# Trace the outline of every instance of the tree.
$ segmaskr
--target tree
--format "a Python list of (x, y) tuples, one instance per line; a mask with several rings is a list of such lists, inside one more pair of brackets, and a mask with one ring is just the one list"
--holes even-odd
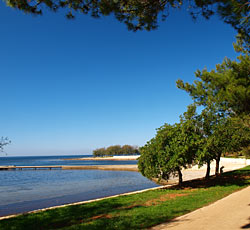
[(204, 136), (203, 145), (203, 150), (200, 155), (198, 160), (202, 166), (203, 161), (207, 161), (207, 172), (206, 177), (209, 177), (210, 165), (211, 160), (216, 159), (216, 174), (219, 174), (219, 164), (221, 155), (230, 152), (239, 151), (242, 147), (246, 147), (250, 142), (249, 136), (250, 128), (250, 59), (248, 50), (242, 46), (242, 41), (238, 40), (234, 47), (239, 51), (243, 52), (238, 58), (239, 62), (228, 59), (225, 59), (222, 64), (216, 65), (216, 70), (208, 71), (205, 68), (202, 72), (198, 70), (195, 74), (198, 79), (193, 84), (185, 83), (181, 80), (177, 80), (177, 87), (184, 90), (189, 93), (189, 94), (197, 105), (203, 106), (203, 110), (200, 116), (200, 129)]
[(105, 156), (122, 155), (126, 155), (139, 154), (139, 152), (138, 147), (136, 147), (129, 145), (119, 146), (121, 145), (113, 145), (115, 146), (110, 146), (106, 148), (99, 148), (94, 150), (93, 152), (93, 156), (97, 157), (98, 156)]
[[(138, 161), (138, 167), (143, 176), (145, 176), (150, 179), (158, 179), (158, 181), (164, 180), (168, 180), (171, 175), (175, 175), (179, 171), (180, 171), (178, 166), (172, 165), (175, 162), (169, 163), (170, 159), (173, 157), (173, 153), (169, 147), (170, 142), (172, 137), (172, 133), (174, 132), (174, 125), (166, 124), (158, 129), (157, 128), (157, 133), (155, 137), (150, 140), (146, 145), (140, 148), (141, 155)], [(180, 181), (182, 178), (180, 175)]]
[(211, 71), (205, 69), (201, 71), (197, 70), (195, 74), (197, 79), (193, 84), (185, 83), (181, 80), (177, 80), (177, 87), (184, 90), (189, 93), (189, 94), (195, 102), (196, 104), (201, 105), (206, 107), (214, 103), (220, 111), (228, 114), (231, 116), (248, 116), (250, 113), (250, 59), (249, 54), (246, 52), (237, 57), (239, 62), (231, 60), (227, 58), (220, 64), (216, 65), (216, 69)]
[(155, 137), (149, 141), (146, 145), (140, 148), (141, 155), (138, 161), (138, 165), (139, 169), (142, 174), (150, 179), (155, 178), (159, 181), (162, 179), (168, 180), (171, 175), (178, 175), (179, 179), (179, 185), (183, 184), (182, 183), (182, 174), (181, 170), (188, 167), (190, 165), (195, 161), (197, 151), (198, 151), (201, 138), (196, 126), (196, 122), (195, 118), (196, 114), (195, 106), (189, 106), (187, 111), (184, 115), (180, 117), (180, 122), (173, 125), (166, 124), (159, 128)]
[(112, 145), (114, 146), (110, 146), (106, 148), (106, 155), (112, 156), (117, 155), (119, 155), (121, 150), (121, 146), (119, 145)]
[(123, 145), (121, 148), (121, 154), (124, 155), (129, 155), (139, 153), (138, 149), (135, 147), (128, 145)]
[(31, 13), (37, 15), (42, 14), (45, 8), (49, 8), (53, 11), (57, 11), (62, 8), (66, 9), (68, 18), (74, 18), (76, 13), (89, 14), (93, 17), (97, 18), (101, 16), (106, 16), (112, 14), (114, 15), (116, 19), (126, 24), (129, 30), (134, 30), (134, 31), (143, 29), (150, 30), (157, 28), (159, 21), (159, 17), (164, 21), (169, 14), (171, 8), (177, 9), (183, 7), (185, 7), (190, 13), (193, 18), (196, 18), (200, 15), (208, 19), (214, 14), (218, 14), (224, 22), (233, 26), (238, 32), (249, 36), (250, 31), (249, 26), (249, 17), (250, 6), (249, 1), (241, 0), (212, 0), (208, 1), (200, 0), (187, 1), (181, 0), (104, 0), (32, 0), (34, 1), (26, 0), (4, 0), (7, 5), (23, 11), (26, 13)]
[(93, 156), (96, 157), (101, 157), (106, 155), (106, 149), (104, 148), (97, 148), (99, 149), (95, 149), (93, 152)]
[(249, 55), (250, 53), (250, 36), (245, 33), (239, 33), (236, 37), (236, 43), (234, 44), (234, 48), (237, 52), (247, 54)]
[(225, 155), (236, 151), (240, 151), (242, 148), (247, 146), (250, 142), (249, 133), (250, 135), (250, 130), (245, 126), (241, 123), (235, 121), (235, 119), (228, 117), (224, 117), (223, 114), (217, 113), (217, 112), (207, 108), (205, 108), (200, 115), (202, 119), (202, 131), (204, 135), (203, 144), (201, 153), (198, 157), (199, 164), (202, 165), (202, 161), (207, 163), (207, 169), (206, 178), (210, 177), (209, 176), (210, 170), (210, 163), (212, 160), (216, 160), (215, 174), (219, 176), (219, 169), (220, 159), (222, 155)]
[(200, 144), (200, 150), (197, 155), (196, 158), (198, 165), (201, 166), (205, 163), (207, 165), (207, 169), (205, 177), (206, 178), (208, 179), (210, 175), (210, 168), (211, 160), (212, 162), (215, 158), (215, 154), (208, 144), (213, 132), (214, 123), (216, 122), (216, 113), (210, 109), (205, 108), (199, 116), (197, 116), (197, 127), (199, 130), (199, 132), (202, 137), (202, 139), (199, 144)]

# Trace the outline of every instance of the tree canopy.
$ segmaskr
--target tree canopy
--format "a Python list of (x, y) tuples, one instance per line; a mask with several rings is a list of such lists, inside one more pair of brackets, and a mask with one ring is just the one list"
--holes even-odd
[(75, 18), (76, 13), (89, 14), (93, 17), (107, 16), (108, 15), (113, 14), (116, 19), (126, 24), (129, 30), (151, 30), (157, 28), (159, 23), (159, 19), (165, 20), (169, 14), (171, 8), (177, 9), (182, 7), (187, 9), (193, 18), (197, 18), (200, 15), (208, 19), (215, 14), (219, 15), (224, 22), (230, 24), (239, 32), (249, 36), (250, 32), (249, 23), (250, 2), (245, 0), (212, 0), (208, 1), (200, 0), (192, 0), (188, 1), (180, 0), (31, 0), (3, 0), (10, 6), (26, 12), (38, 15), (43, 13), (47, 8), (53, 11), (57, 11), (61, 9), (66, 9), (66, 14), (68, 18)]
[(198, 160), (202, 165), (205, 160), (208, 167), (207, 176), (209, 175), (210, 165), (210, 161), (216, 159), (216, 174), (219, 174), (219, 164), (221, 155), (240, 150), (247, 147), (250, 142), (249, 136), (250, 120), (250, 63), (249, 50), (242, 42), (239, 36), (237, 42), (235, 45), (235, 49), (243, 54), (237, 57), (238, 61), (233, 61), (227, 58), (222, 63), (217, 65), (215, 70), (209, 71), (207, 69), (196, 71), (195, 75), (198, 79), (191, 84), (185, 83), (181, 80), (177, 80), (177, 87), (189, 93), (189, 94), (197, 105), (203, 106), (203, 110), (200, 115), (200, 129), (204, 137), (203, 142), (203, 150), (200, 155)]
[(128, 145), (124, 145), (122, 146), (118, 145), (114, 145), (106, 148), (99, 148), (94, 150), (93, 152), (93, 156), (98, 157), (107, 156), (122, 155), (126, 155), (139, 154), (139, 151), (137, 147)]
[[(250, 140), (250, 62), (248, 50), (243, 47), (239, 39), (235, 47), (243, 53), (238, 57), (238, 61), (232, 61), (229, 59), (225, 59), (222, 64), (218, 64), (215, 70), (209, 71), (205, 69), (202, 71), (198, 70), (195, 75), (199, 80), (195, 80), (193, 84), (185, 83), (181, 80), (177, 80), (177, 86), (190, 94), (194, 102), (180, 118), (180, 122), (173, 125), (166, 124), (158, 129), (156, 136), (140, 149), (141, 153), (138, 163), (139, 169), (143, 175), (149, 178), (168, 179), (170, 175), (179, 174), (179, 182), (181, 185), (182, 179), (181, 169), (188, 167), (191, 163), (200, 165), (207, 164), (207, 168), (206, 177), (209, 177), (211, 161), (216, 160), (216, 174), (219, 174), (219, 164), (221, 156), (232, 152), (239, 151), (243, 148), (249, 146)], [(200, 114), (196, 114), (196, 106), (201, 106), (202, 110)]]
[(210, 174), (210, 164), (214, 159), (216, 162), (216, 166), (215, 171), (217, 176), (219, 173), (219, 164), (221, 156), (232, 152), (239, 151), (250, 143), (250, 132), (249, 128), (243, 125), (236, 120), (228, 116), (224, 116), (211, 108), (206, 108), (199, 114), (196, 113), (196, 108), (194, 105), (190, 105), (185, 113), (180, 118), (180, 122), (173, 125), (166, 124), (159, 128), (155, 137), (150, 140), (146, 145), (140, 148), (141, 155), (138, 161), (138, 166), (141, 173), (150, 179), (158, 179), (159, 183), (163, 179), (168, 180), (171, 175), (179, 175), (179, 184), (182, 184), (182, 174), (181, 170), (186, 168), (193, 164), (197, 164), (200, 166), (207, 164), (206, 178), (208, 178)]
[(221, 156), (238, 151), (245, 147), (247, 147), (250, 142), (250, 132), (249, 128), (244, 125), (236, 119), (234, 119), (229, 116), (225, 116), (214, 109), (210, 107), (205, 107), (201, 113), (198, 117), (199, 122), (198, 123), (199, 130), (203, 137), (201, 144), (201, 150), (197, 156), (197, 160), (199, 165), (207, 164), (207, 170), (206, 177), (209, 177), (210, 169), (210, 163), (213, 159), (216, 161), (216, 165), (215, 172), (217, 176), (219, 173), (219, 165)]
[(139, 169), (142, 174), (150, 179), (154, 178), (161, 182), (161, 179), (168, 180), (171, 175), (178, 175), (179, 179), (179, 184), (183, 183), (182, 182), (182, 174), (181, 169), (186, 168), (193, 163), (194, 163), (196, 154), (199, 150), (199, 144), (201, 140), (201, 136), (198, 131), (195, 122), (196, 111), (195, 106), (189, 106), (187, 112), (183, 114), (180, 118), (180, 122), (173, 125), (166, 124), (159, 128), (155, 137), (150, 140), (147, 144), (140, 149), (141, 155), (139, 159), (138, 164)]
[(195, 75), (197, 79), (193, 84), (185, 83), (181, 80), (177, 80), (177, 87), (186, 91), (198, 105), (202, 105), (206, 107), (215, 104), (221, 112), (225, 112), (231, 115), (242, 116), (250, 114), (250, 57), (247, 51), (246, 52), (237, 57), (238, 61), (233, 61), (227, 58), (220, 64), (216, 65), (216, 69), (209, 71), (206, 69), (196, 71)]

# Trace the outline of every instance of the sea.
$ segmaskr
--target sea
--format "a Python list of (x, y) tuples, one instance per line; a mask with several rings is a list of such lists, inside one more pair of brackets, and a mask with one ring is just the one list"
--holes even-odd
[[(0, 216), (22, 213), (44, 208), (71, 203), (99, 198), (150, 188), (157, 187), (158, 185), (144, 177), (139, 172), (119, 171), (87, 170), (64, 170), (58, 169), (48, 170), (40, 169), (38, 170), (26, 169), (24, 170), (0, 170)], [(94, 161), (66, 160), (71, 158), (88, 157), (90, 156), (71, 156), (40, 156), (18, 157), (0, 157), (0, 165), (30, 166), (68, 165), (106, 165), (129, 164), (137, 164), (137, 160), (129, 161)]]

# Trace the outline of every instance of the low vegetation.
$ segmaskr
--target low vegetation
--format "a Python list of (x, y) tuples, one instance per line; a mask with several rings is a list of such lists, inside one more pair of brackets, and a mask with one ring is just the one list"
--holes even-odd
[(122, 146), (118, 145), (114, 145), (106, 148), (99, 148), (94, 150), (92, 154), (93, 154), (94, 157), (113, 156), (116, 155), (128, 155), (139, 154), (139, 152), (138, 147), (129, 145), (124, 145)]
[(64, 207), (32, 214), (23, 215), (13, 218), (0, 221), (0, 230), (47, 230), (60, 229), (69, 230), (84, 229), (91, 230), (108, 229), (131, 230), (148, 228), (166, 221), (170, 221), (174, 218), (216, 201), (238, 190), (250, 185), (250, 166), (242, 169), (222, 174), (218, 177), (212, 177), (208, 180), (200, 179), (184, 182), (181, 187), (177, 186), (166, 189), (161, 189), (125, 196), (116, 197), (90, 203), (79, 205)]

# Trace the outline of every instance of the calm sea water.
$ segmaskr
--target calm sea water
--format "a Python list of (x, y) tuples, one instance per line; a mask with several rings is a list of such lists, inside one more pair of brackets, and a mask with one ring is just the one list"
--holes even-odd
[[(0, 171), (0, 176), (1, 180), (0, 187), (0, 216), (24, 212), (52, 206), (75, 202), (98, 198), (122, 193), (144, 189), (159, 186), (144, 177), (139, 173), (135, 172), (117, 171), (85, 170), (58, 170), (32, 170)], [(80, 161), (62, 160), (66, 158), (79, 157), (79, 156), (51, 156), (47, 157), (0, 157), (0, 165), (48, 165), (75, 165), (126, 164), (136, 164), (138, 161)]]

